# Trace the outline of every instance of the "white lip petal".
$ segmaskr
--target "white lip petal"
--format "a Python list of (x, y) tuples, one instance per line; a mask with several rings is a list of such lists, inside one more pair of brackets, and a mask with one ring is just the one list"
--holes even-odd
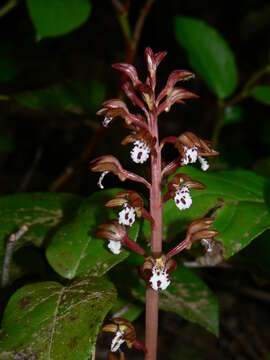
[(158, 267), (154, 266), (152, 270), (152, 275), (149, 281), (153, 290), (157, 291), (164, 290), (170, 285), (171, 281), (170, 282), (170, 277), (166, 269), (159, 269)]
[(108, 127), (109, 123), (111, 122), (113, 118), (112, 117), (108, 117), (106, 115), (102, 123), (102, 124), (105, 128)]
[(110, 242), (109, 240), (108, 247), (109, 249), (112, 253), (117, 255), (120, 254), (122, 245), (121, 242), (122, 241), (115, 241), (111, 240)]
[(107, 173), (108, 175), (109, 171), (105, 171), (103, 172), (102, 172), (97, 183), (97, 185), (101, 188), (99, 189), (104, 189), (104, 187), (102, 183), (103, 180)]
[(174, 200), (176, 205), (179, 209), (180, 210), (184, 210), (190, 208), (192, 204), (192, 199), (190, 194), (189, 189), (187, 186), (183, 186), (180, 190), (178, 190), (175, 194)]
[(207, 171), (209, 167), (209, 165), (208, 161), (204, 158), (200, 156), (198, 156), (198, 159), (201, 165), (201, 169), (204, 171)]
[(182, 160), (182, 165), (187, 165), (191, 163), (195, 163), (197, 161), (198, 157), (198, 153), (196, 147), (188, 148), (185, 146), (183, 146), (184, 150), (185, 156)]
[(132, 160), (136, 163), (141, 163), (141, 164), (147, 161), (149, 157), (150, 151), (150, 149), (148, 145), (142, 141), (140, 140), (138, 140), (134, 142), (134, 146), (130, 153)]
[(132, 226), (134, 224), (135, 220), (135, 209), (132, 207), (125, 204), (123, 209), (119, 212), (119, 219), (118, 217), (119, 224), (128, 226)]
[(125, 341), (123, 337), (124, 333), (120, 330), (118, 330), (115, 335), (112, 341), (111, 346), (111, 350), (112, 352), (116, 352)]

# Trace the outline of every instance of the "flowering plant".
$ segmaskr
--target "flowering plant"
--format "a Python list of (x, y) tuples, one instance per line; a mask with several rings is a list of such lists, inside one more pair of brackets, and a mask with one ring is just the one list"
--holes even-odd
[[(139, 79), (136, 69), (133, 65), (124, 63), (113, 64), (113, 68), (123, 73), (125, 79), (122, 88), (125, 94), (133, 104), (141, 110), (141, 114), (134, 114), (130, 112), (127, 106), (123, 101), (116, 99), (105, 101), (97, 114), (104, 117), (103, 124), (106, 128), (117, 117), (122, 118), (131, 133), (122, 141), (122, 145), (133, 144), (130, 153), (131, 160), (138, 164), (146, 164), (150, 159), (151, 176), (149, 180), (123, 168), (120, 162), (112, 155), (101, 156), (91, 162), (91, 171), (101, 173), (98, 183), (99, 188), (103, 189), (103, 178), (109, 173), (116, 175), (121, 181), (130, 180), (143, 184), (149, 191), (150, 206), (148, 211), (144, 206), (144, 201), (138, 193), (132, 190), (122, 191), (104, 205), (109, 208), (120, 208), (118, 219), (99, 226), (98, 236), (107, 240), (109, 250), (115, 254), (119, 254), (123, 247), (144, 257), (144, 262), (140, 269), (141, 275), (146, 283), (146, 327), (145, 346), (136, 344), (137, 348), (145, 351), (145, 360), (156, 360), (157, 348), (158, 320), (158, 302), (159, 292), (167, 289), (171, 282), (171, 273), (177, 269), (177, 262), (173, 257), (185, 249), (190, 249), (194, 242), (200, 241), (204, 244), (211, 242), (218, 233), (211, 228), (213, 218), (203, 218), (193, 221), (188, 227), (185, 239), (166, 254), (162, 250), (162, 205), (173, 198), (177, 209), (184, 211), (192, 206), (192, 200), (190, 189), (201, 190), (205, 188), (204, 184), (183, 173), (174, 174), (179, 168), (199, 161), (202, 170), (206, 171), (209, 167), (206, 157), (217, 156), (218, 152), (213, 149), (210, 142), (202, 139), (190, 132), (186, 132), (177, 137), (170, 136), (159, 141), (158, 118), (163, 112), (169, 112), (172, 105), (177, 104), (185, 104), (186, 100), (198, 98), (198, 96), (182, 87), (176, 85), (193, 78), (194, 74), (185, 70), (176, 70), (171, 73), (163, 90), (156, 97), (156, 75), (157, 69), (167, 52), (154, 53), (149, 47), (145, 49), (145, 58), (148, 70), (148, 75), (144, 83)], [(129, 238), (127, 229), (134, 224), (136, 217), (142, 217), (151, 223), (150, 254), (138, 244)], [(111, 353), (118, 351), (122, 343), (127, 342), (126, 333), (121, 327), (118, 319), (116, 324), (106, 326), (103, 330), (115, 332), (115, 336), (112, 342)], [(167, 164), (162, 160), (162, 150), (165, 144), (173, 144), (179, 153), (177, 158)], [(164, 189), (166, 194), (161, 196)], [(133, 342), (127, 343), (131, 347)]]

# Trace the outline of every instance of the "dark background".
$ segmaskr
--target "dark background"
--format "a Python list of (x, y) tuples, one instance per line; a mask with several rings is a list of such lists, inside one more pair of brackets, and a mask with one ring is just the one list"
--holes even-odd
[[(13, 80), (0, 84), (0, 94), (10, 96), (10, 101), (0, 101), (0, 137), (9, 140), (11, 149), (0, 152), (0, 190), (2, 194), (24, 191), (59, 191), (72, 192), (88, 195), (97, 190), (96, 184), (97, 176), (89, 173), (89, 160), (98, 155), (111, 153), (119, 157), (124, 165), (128, 157), (128, 149), (125, 153), (119, 143), (127, 130), (120, 129), (117, 120), (107, 131), (101, 131), (99, 125), (102, 120), (95, 115), (96, 108), (86, 106), (81, 114), (52, 109), (32, 110), (16, 102), (16, 95), (26, 91), (31, 91), (57, 84), (69, 84), (74, 81), (97, 81), (103, 84), (106, 91), (106, 98), (117, 97), (119, 92), (120, 74), (111, 69), (110, 64), (125, 60), (125, 43), (111, 1), (92, 1), (92, 13), (87, 22), (78, 29), (64, 36), (36, 41), (34, 28), (23, 2), (0, 20), (0, 56), (8, 56), (18, 69), (17, 75)], [(270, 295), (253, 287), (269, 287), (269, 272), (257, 270), (261, 258), (256, 258), (254, 267), (241, 268), (242, 256), (233, 270), (215, 269), (202, 273), (209, 285), (218, 293), (221, 306), (221, 338), (217, 340), (199, 327), (188, 324), (175, 315), (161, 313), (160, 332), (160, 359), (270, 359), (269, 307)], [(175, 15), (185, 15), (202, 19), (219, 31), (229, 43), (235, 54), (239, 72), (239, 90), (257, 69), (269, 63), (270, 1), (251, 0), (247, 1), (164, 1), (155, 1), (145, 23), (135, 59), (138, 70), (145, 76), (143, 52), (146, 46), (150, 46), (156, 51), (166, 50), (169, 54), (159, 69), (159, 84), (164, 84), (169, 73), (176, 68), (190, 69), (185, 51), (177, 43), (174, 32), (173, 22)], [(269, 108), (248, 97), (243, 103), (243, 118), (241, 122), (224, 126), (217, 146), (222, 155), (213, 166), (217, 168), (240, 168), (252, 169), (268, 177), (270, 173), (270, 118)], [(199, 136), (210, 139), (217, 120), (217, 104), (215, 96), (209, 91), (202, 79), (198, 77), (186, 86), (200, 95), (200, 99), (175, 108), (160, 119), (160, 131), (162, 136), (172, 134), (177, 135), (186, 130), (195, 131)], [(131, 1), (130, 19), (132, 26), (136, 22), (143, 1)], [(141, 316), (136, 322), (139, 333), (143, 334), (143, 319)], [(270, 84), (269, 75), (262, 78), (262, 83)], [(108, 186), (117, 184), (117, 180), (111, 180)], [(250, 257), (253, 251), (251, 247), (246, 253)], [(171, 158), (174, 153), (167, 152), (166, 157)]]

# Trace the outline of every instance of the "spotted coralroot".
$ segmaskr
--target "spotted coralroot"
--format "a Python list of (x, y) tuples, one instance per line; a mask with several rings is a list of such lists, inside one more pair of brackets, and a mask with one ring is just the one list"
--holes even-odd
[[(121, 191), (106, 202), (106, 207), (116, 211), (116, 219), (100, 226), (97, 235), (101, 238), (107, 240), (108, 250), (117, 256), (123, 248), (141, 255), (144, 259), (140, 272), (146, 283), (146, 360), (155, 360), (157, 352), (156, 346), (157, 342), (158, 297), (159, 292), (167, 289), (173, 280), (173, 273), (177, 266), (176, 260), (172, 258), (184, 250), (189, 250), (194, 242), (201, 241), (202, 245), (206, 241), (211, 242), (218, 233), (211, 228), (213, 222), (212, 218), (201, 219), (193, 221), (188, 227), (185, 239), (181, 241), (165, 255), (162, 248), (162, 206), (169, 201), (175, 201), (175, 211), (185, 211), (191, 207), (194, 201), (192, 197), (194, 192), (205, 189), (204, 184), (192, 178), (183, 171), (177, 171), (182, 167), (199, 165), (204, 172), (210, 167), (206, 158), (217, 156), (218, 152), (213, 149), (211, 143), (188, 131), (178, 136), (169, 136), (160, 141), (158, 126), (158, 119), (161, 114), (166, 113), (176, 104), (183, 104), (199, 96), (185, 89), (182, 85), (186, 81), (194, 78), (194, 74), (186, 70), (175, 70), (169, 76), (165, 86), (158, 94), (156, 90), (157, 76), (157, 70), (166, 55), (166, 51), (154, 53), (149, 47), (145, 49), (145, 58), (148, 74), (144, 82), (139, 77), (136, 69), (132, 64), (122, 63), (113, 64), (113, 68), (121, 72), (125, 79), (121, 89), (137, 111), (133, 113), (125, 102), (119, 99), (113, 99), (103, 102), (101, 108), (96, 114), (103, 118), (102, 122), (105, 127), (109, 127), (110, 123), (118, 118), (122, 120), (128, 132), (121, 144), (129, 147), (129, 161), (134, 162), (134, 167), (149, 167), (150, 171), (140, 172), (151, 176), (141, 176), (124, 168), (117, 158), (112, 155), (105, 155), (91, 161), (91, 171), (100, 173), (98, 184), (100, 188), (104, 189), (104, 178), (109, 179), (110, 174), (116, 175), (121, 181), (132, 181), (145, 186), (150, 198), (146, 200), (133, 189)], [(130, 238), (130, 229), (142, 218), (150, 223), (150, 246), (142, 246)], [(111, 350), (112, 353), (126, 342), (125, 335), (117, 324)], [(162, 157), (162, 148), (171, 144), (176, 148), (178, 155), (170, 162), (166, 164)]]

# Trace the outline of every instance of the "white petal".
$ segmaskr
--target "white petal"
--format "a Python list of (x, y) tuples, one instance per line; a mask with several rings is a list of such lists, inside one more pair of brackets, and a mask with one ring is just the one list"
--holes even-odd
[(183, 146), (184, 150), (185, 156), (182, 160), (182, 165), (187, 165), (191, 163), (195, 163), (196, 162), (198, 157), (198, 153), (196, 147), (188, 148), (185, 146)]
[(104, 187), (102, 183), (103, 179), (104, 179), (105, 175), (109, 173), (109, 171), (105, 171), (103, 172), (102, 172), (99, 178), (97, 185), (102, 189), (104, 189)]
[(118, 330), (115, 335), (115, 336), (112, 341), (111, 346), (111, 350), (112, 352), (116, 352), (125, 341), (123, 337), (124, 334), (125, 333), (120, 330)]
[(111, 122), (113, 118), (112, 117), (108, 117), (106, 115), (102, 123), (104, 127), (108, 127), (109, 123)]
[(201, 165), (201, 169), (204, 171), (208, 170), (209, 166), (208, 161), (202, 157), (200, 156), (198, 156), (198, 159)]
[(149, 157), (150, 151), (150, 149), (147, 144), (140, 140), (138, 140), (134, 142), (134, 146), (130, 153), (132, 160), (136, 163), (142, 163), (146, 162)]
[(153, 290), (157, 291), (161, 290), (165, 290), (170, 284), (171, 283), (169, 274), (168, 273), (166, 269), (160, 269), (155, 266), (154, 266), (152, 270), (152, 275), (149, 281)]
[(110, 242), (109, 240), (108, 247), (112, 253), (117, 255), (120, 254), (122, 245), (121, 242), (122, 241), (115, 241), (111, 240)]
[(123, 209), (119, 212), (119, 224), (124, 225), (131, 226), (134, 224), (135, 220), (135, 209), (132, 207), (125, 204)]
[(180, 210), (184, 210), (190, 208), (190, 207), (192, 204), (192, 199), (189, 190), (187, 186), (183, 186), (180, 190), (178, 190), (175, 194), (174, 200), (176, 205), (179, 209)]

